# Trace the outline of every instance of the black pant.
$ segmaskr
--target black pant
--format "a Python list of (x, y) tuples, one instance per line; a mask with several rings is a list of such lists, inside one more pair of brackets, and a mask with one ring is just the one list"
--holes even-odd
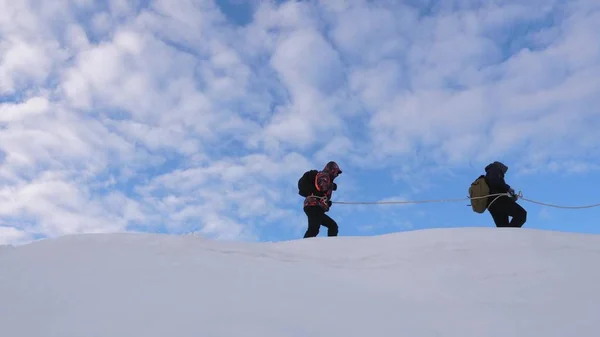
[[(488, 209), (497, 227), (522, 227), (527, 218), (527, 211), (515, 201), (506, 196), (501, 196), (490, 205)], [(491, 202), (496, 196), (495, 196), (490, 199)], [(509, 216), (513, 218), (509, 221)]]
[(320, 226), (322, 225), (329, 229), (328, 230), (327, 235), (330, 236), (337, 236), (338, 232), (338, 225), (332, 218), (328, 216), (322, 208), (318, 206), (309, 206), (304, 208), (304, 211), (308, 218), (308, 228), (303, 238), (315, 237), (319, 234)]

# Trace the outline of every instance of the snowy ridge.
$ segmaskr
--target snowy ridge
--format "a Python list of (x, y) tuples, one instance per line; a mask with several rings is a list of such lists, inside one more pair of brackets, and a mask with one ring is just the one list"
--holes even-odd
[(4, 250), (0, 256), (0, 337), (93, 337), (238, 336), (282, 337), (412, 336), (535, 337), (598, 336), (600, 305), (600, 236), (524, 229), (466, 228), (425, 230), (370, 237), (321, 238), (273, 243), (218, 242), (192, 236), (171, 236), (155, 234), (88, 234), (40, 241)]
[(4, 250), (5, 251), (15, 248), (13, 245), (0, 245), (0, 252), (1, 254)]

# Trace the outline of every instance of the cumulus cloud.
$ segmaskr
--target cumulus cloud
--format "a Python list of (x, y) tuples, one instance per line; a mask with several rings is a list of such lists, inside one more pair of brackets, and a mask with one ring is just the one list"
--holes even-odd
[[(430, 176), (444, 174), (448, 167), (461, 167), (512, 156), (517, 172), (582, 172), (599, 169), (596, 131), (600, 125), (600, 45), (596, 34), (600, 29), (600, 5), (595, 1), (437, 1), (429, 2), (365, 1), (261, 2), (254, 5), (250, 23), (238, 25), (212, 0), (165, 1), (78, 1), (0, 0), (0, 227), (0, 244), (74, 233), (143, 230), (197, 233), (223, 239), (261, 240), (270, 227), (296, 234), (302, 203), (294, 184), (306, 169), (322, 167), (328, 160), (338, 160), (345, 171), (391, 169), (391, 178), (407, 181), (414, 192), (431, 187)], [(369, 185), (349, 176), (344, 196)]]

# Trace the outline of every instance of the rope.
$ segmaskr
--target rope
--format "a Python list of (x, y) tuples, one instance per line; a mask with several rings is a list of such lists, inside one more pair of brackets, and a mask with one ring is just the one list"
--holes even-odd
[[(490, 205), (500, 197), (503, 196), (507, 196), (511, 197), (511, 193), (500, 193), (496, 194), (491, 194), (479, 197), (472, 197), (449, 199), (441, 199), (423, 200), (401, 201), (386, 201), (364, 202), (332, 201), (332, 203), (337, 204), (409, 204), (432, 203), (437, 203), (454, 202), (471, 200), (487, 198), (491, 196), (497, 196), (491, 201)], [(516, 196), (517, 198), (533, 203), (545, 206), (557, 208), (570, 209), (583, 209), (587, 208), (600, 207), (600, 203), (596, 204), (587, 205), (579, 206), (567, 206), (545, 203), (522, 197), (523, 196), (520, 190)]]
[(444, 199), (426, 200), (401, 201), (386, 201), (364, 202), (359, 202), (337, 201), (332, 201), (332, 203), (339, 204), (409, 204), (430, 203), (434, 203), (453, 202), (464, 201), (468, 200), (488, 198), (490, 196), (495, 196), (499, 197), (504, 195), (511, 196), (507, 193), (499, 193), (497, 194), (492, 194), (479, 197), (467, 198)]
[(529, 202), (545, 206), (557, 208), (570, 209), (582, 209), (589, 208), (600, 207), (600, 203), (587, 205), (577, 206), (566, 206), (553, 204), (545, 203), (526, 198), (523, 197), (522, 199)]

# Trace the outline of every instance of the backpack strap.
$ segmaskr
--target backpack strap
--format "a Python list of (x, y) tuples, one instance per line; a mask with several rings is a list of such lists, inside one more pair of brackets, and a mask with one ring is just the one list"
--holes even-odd
[(318, 192), (321, 192), (320, 188), (318, 184), (319, 171), (315, 174), (315, 178), (314, 183), (315, 187)]

